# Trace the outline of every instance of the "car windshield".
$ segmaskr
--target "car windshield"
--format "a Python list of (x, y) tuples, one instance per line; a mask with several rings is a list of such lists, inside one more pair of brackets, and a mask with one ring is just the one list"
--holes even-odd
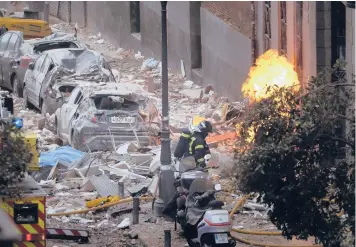
[(40, 53), (49, 50), (59, 49), (64, 48), (78, 48), (78, 46), (73, 42), (67, 41), (69, 42), (52, 42), (35, 45), (34, 50), (34, 51)]
[(55, 57), (56, 63), (60, 65), (60, 67), (78, 74), (90, 74), (98, 71), (103, 65), (103, 57), (92, 51), (86, 50), (65, 50), (56, 54)]
[(138, 110), (139, 106), (139, 104), (135, 102), (131, 101), (128, 100), (122, 97), (114, 95), (108, 95), (106, 96), (96, 96), (92, 97), (92, 101), (93, 100), (95, 105), (98, 110), (116, 110), (133, 111)]

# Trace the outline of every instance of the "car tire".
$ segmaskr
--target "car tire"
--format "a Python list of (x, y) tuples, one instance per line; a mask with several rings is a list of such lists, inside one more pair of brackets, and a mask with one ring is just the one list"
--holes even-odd
[(27, 95), (27, 90), (26, 86), (24, 86), (23, 90), (23, 94), (24, 102), (23, 100), (24, 107), (25, 109), (29, 108), (28, 96)]
[(13, 91), (14, 95), (21, 98), (23, 97), (23, 89), (20, 88), (20, 83), (19, 79), (15, 73), (12, 83), (13, 89)]

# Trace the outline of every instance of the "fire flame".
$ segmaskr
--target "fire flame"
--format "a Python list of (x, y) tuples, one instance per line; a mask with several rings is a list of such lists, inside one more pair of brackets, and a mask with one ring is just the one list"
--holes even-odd
[[(243, 83), (242, 88), (243, 95), (248, 98), (250, 103), (257, 102), (262, 100), (268, 97), (273, 93), (273, 89), (267, 92), (268, 86), (288, 87), (292, 88), (293, 92), (298, 92), (300, 89), (300, 83), (298, 77), (298, 75), (294, 69), (294, 65), (289, 62), (285, 56), (280, 56), (276, 50), (269, 50), (266, 52), (257, 59), (255, 66), (251, 67), (247, 80)], [(249, 143), (253, 143), (255, 135), (252, 125), (248, 130), (249, 136), (246, 140)], [(236, 124), (236, 129), (237, 135), (240, 136), (239, 132), (240, 124)]]
[(285, 56), (280, 56), (276, 50), (268, 50), (257, 59), (255, 66), (251, 67), (247, 80), (243, 83), (242, 90), (244, 96), (249, 98), (250, 102), (259, 101), (270, 96), (271, 92), (267, 92), (267, 86), (289, 87), (293, 86), (293, 91), (295, 92), (299, 91), (300, 87), (300, 83), (298, 79), (298, 75), (294, 69), (294, 65), (289, 62)]

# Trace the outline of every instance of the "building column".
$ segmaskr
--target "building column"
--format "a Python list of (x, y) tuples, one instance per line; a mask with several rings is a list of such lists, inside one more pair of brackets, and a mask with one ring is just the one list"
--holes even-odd
[(272, 1), (271, 4), (271, 37), (272, 35), (271, 42), (271, 49), (279, 50), (279, 30), (281, 29), (280, 20), (279, 6), (279, 2), (277, 1)]
[(296, 10), (296, 6), (295, 2), (288, 2), (286, 3), (287, 21), (287, 57), (290, 62), (295, 65), (296, 61), (295, 42), (295, 30)]
[(311, 1), (303, 3), (307, 6), (304, 9), (303, 26), (303, 77), (302, 75), (303, 80), (302, 83), (304, 84), (308, 82), (311, 76), (316, 76), (317, 72), (316, 65), (317, 64), (316, 57), (316, 2)]

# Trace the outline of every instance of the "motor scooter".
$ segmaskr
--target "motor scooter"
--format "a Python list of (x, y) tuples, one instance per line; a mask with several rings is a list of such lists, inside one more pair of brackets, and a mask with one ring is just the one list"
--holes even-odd
[(175, 185), (177, 190), (176, 194), (167, 205), (163, 211), (163, 213), (175, 219), (175, 231), (177, 228), (177, 222), (181, 227), (184, 235), (190, 247), (232, 247), (236, 245), (236, 241), (232, 239), (230, 234), (232, 223), (227, 210), (222, 209), (224, 202), (216, 200), (214, 196), (216, 192), (221, 190), (221, 184), (215, 184), (215, 187), (213, 181), (206, 170), (196, 170), (196, 164), (193, 169), (193, 158), (187, 157), (180, 162), (179, 174), (176, 178)]

